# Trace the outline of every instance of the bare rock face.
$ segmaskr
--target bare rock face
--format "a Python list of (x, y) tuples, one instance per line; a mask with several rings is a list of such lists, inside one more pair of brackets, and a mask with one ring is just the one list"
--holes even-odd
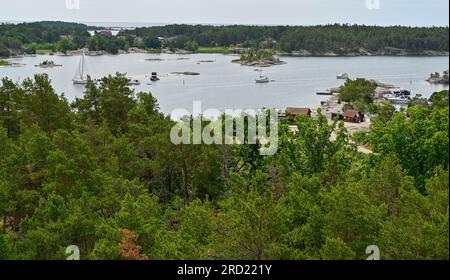
[(378, 86), (375, 90), (374, 93), (375, 98), (379, 98), (377, 99), (384, 98), (382, 97), (386, 94), (389, 94), (390, 92), (390, 90), (386, 88)]
[(432, 56), (449, 56), (449, 52), (445, 51), (437, 51), (431, 50), (427, 50), (423, 52), (423, 55)]
[(286, 64), (286, 62), (279, 60), (262, 60), (254, 61), (248, 62), (250, 61), (235, 60), (234, 63), (236, 63), (240, 64), (244, 66), (261, 67), (269, 67), (277, 65), (281, 65)]
[(292, 54), (293, 56), (308, 57), (312, 55), (312, 53), (306, 50), (302, 49), (303, 50), (293, 51)]
[(371, 53), (366, 49), (361, 47), (361, 48), (358, 49), (359, 54), (363, 56), (370, 56), (373, 54)]
[(407, 56), (407, 52), (403, 49), (396, 48), (392, 47), (387, 47), (379, 53), (382, 55), (391, 56)]
[(448, 85), (449, 83), (449, 78), (447, 77), (441, 77), (437, 78), (430, 78), (426, 80), (428, 82), (432, 84), (444, 84)]

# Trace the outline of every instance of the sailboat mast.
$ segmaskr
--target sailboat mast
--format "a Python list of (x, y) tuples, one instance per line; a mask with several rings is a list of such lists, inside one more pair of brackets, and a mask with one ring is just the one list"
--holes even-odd
[(81, 74), (80, 78), (83, 79), (84, 73), (84, 49), (82, 53), (81, 68)]

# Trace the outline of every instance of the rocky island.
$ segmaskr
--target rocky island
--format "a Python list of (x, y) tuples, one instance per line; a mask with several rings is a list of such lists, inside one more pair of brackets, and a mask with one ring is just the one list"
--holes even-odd
[(255, 51), (253, 50), (246, 54), (243, 54), (240, 58), (232, 61), (233, 63), (237, 63), (243, 65), (243, 66), (262, 67), (268, 67), (278, 65), (286, 64), (286, 62), (282, 61), (277, 57), (273, 54), (273, 52), (266, 50), (261, 50)]
[(35, 65), (35, 67), (46, 68), (48, 68), (61, 67), (62, 65), (54, 63), (54, 61), (53, 61), (46, 60), (41, 63), (37, 65)]
[(449, 71), (447, 70), (445, 71), (444, 71), (442, 75), (439, 73), (438, 72), (430, 74), (430, 76), (426, 81), (432, 84), (443, 84), (448, 85), (449, 83)]

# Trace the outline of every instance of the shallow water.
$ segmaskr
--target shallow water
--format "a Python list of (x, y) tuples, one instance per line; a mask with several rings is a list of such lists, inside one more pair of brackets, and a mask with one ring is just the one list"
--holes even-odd
[[(215, 54), (172, 55), (168, 54), (126, 54), (85, 57), (89, 73), (94, 79), (117, 72), (127, 73), (128, 76), (141, 80), (141, 85), (133, 87), (138, 91), (150, 91), (157, 98), (163, 113), (169, 113), (175, 109), (180, 108), (192, 111), (193, 101), (202, 101), (202, 109), (213, 108), (221, 110), (230, 109), (255, 109), (264, 107), (283, 109), (289, 106), (298, 106), (316, 108), (327, 97), (315, 95), (317, 91), (341, 85), (344, 81), (336, 79), (336, 75), (345, 72), (349, 73), (351, 78), (362, 77), (396, 85), (412, 91), (413, 95), (422, 94), (427, 97), (436, 91), (449, 88), (441, 85), (431, 85), (425, 81), (431, 72), (442, 72), (450, 67), (448, 57), (384, 57), (322, 58), (312, 57), (306, 58), (282, 57), (287, 64), (264, 69), (263, 74), (275, 81), (268, 84), (255, 84), (255, 78), (260, 74), (253, 68), (231, 63), (236, 56)], [(48, 73), (57, 92), (62, 93), (70, 100), (82, 96), (83, 86), (73, 85), (71, 80), (75, 74), (80, 60), (79, 56), (39, 56), (15, 59), (11, 61), (27, 65), (19, 68), (0, 68), (0, 77), (8, 77), (18, 81), (38, 73)], [(51, 60), (64, 66), (48, 69), (44, 69), (33, 66), (44, 60)], [(182, 71), (199, 72), (200, 76), (189, 76), (173, 75), (169, 73)], [(152, 72), (158, 72), (162, 80), (151, 84), (149, 77)], [(198, 63), (205, 60), (214, 60), (209, 63)], [(146, 61), (146, 59), (158, 59), (162, 61)]]

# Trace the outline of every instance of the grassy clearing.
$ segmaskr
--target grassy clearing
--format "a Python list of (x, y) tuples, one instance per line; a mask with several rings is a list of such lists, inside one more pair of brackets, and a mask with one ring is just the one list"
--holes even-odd
[(211, 53), (228, 54), (233, 53), (233, 49), (225, 47), (201, 47), (195, 52), (198, 53)]
[(36, 54), (41, 55), (53, 55), (53, 51), (50, 49), (38, 49), (37, 51), (36, 49)]
[(3, 66), (10, 66), (13, 64), (11, 62), (4, 60), (0, 60), (0, 67)]

